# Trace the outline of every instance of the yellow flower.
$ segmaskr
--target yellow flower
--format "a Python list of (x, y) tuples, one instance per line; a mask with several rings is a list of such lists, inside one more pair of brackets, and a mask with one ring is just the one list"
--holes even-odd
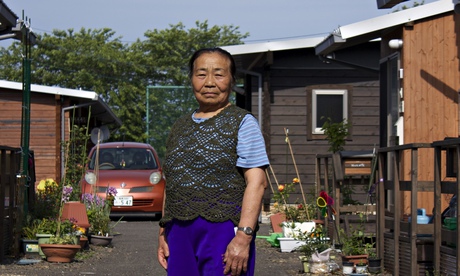
[(278, 191), (281, 192), (283, 192), (285, 188), (285, 186), (283, 185), (279, 185), (278, 187)]
[(300, 182), (298, 178), (293, 178), (293, 183), (299, 183)]
[(275, 202), (273, 206), (274, 208), (278, 208), (279, 207), (279, 203), (277, 202)]
[(57, 183), (53, 180), (55, 179), (49, 178), (45, 180), (45, 179), (40, 180), (39, 184), (37, 186), (37, 190), (40, 191), (45, 191), (46, 186), (49, 185), (55, 185), (56, 187)]

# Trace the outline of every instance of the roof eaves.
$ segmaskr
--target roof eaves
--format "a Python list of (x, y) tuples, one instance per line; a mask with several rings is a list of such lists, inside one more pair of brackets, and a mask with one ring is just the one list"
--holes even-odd
[(318, 55), (322, 55), (327, 54), (334, 51), (339, 48), (342, 44), (346, 42), (347, 41), (343, 39), (340, 34), (336, 33), (332, 33), (324, 40), (318, 44), (315, 48), (315, 54)]
[[(98, 95), (96, 92), (90, 91), (71, 89), (64, 88), (58, 87), (54, 87), (41, 85), (31, 84), (31, 91), (41, 93), (42, 93), (67, 96), (91, 100), (96, 101), (98, 100)], [(12, 89), (17, 90), (22, 90), (22, 83), (2, 80), (0, 80), (0, 87)]]
[(315, 47), (315, 51), (317, 55), (325, 55), (345, 46), (351, 46), (352, 44), (356, 44), (357, 38), (368, 41), (375, 39), (380, 38), (382, 30), (391, 28), (417, 20), (433, 16), (447, 12), (453, 11), (454, 6), (451, 0), (440, 0), (431, 3), (381, 16), (358, 22), (343, 26), (341, 26)]
[(454, 6), (451, 0), (440, 0), (431, 3), (422, 5), (404, 10), (365, 20), (340, 27), (340, 32), (343, 39), (347, 39), (353, 37), (369, 33), (408, 23), (417, 20), (429, 17), (454, 10)]
[(16, 22), (18, 18), (18, 16), (5, 4), (3, 0), (0, 0), (0, 18), (1, 26), (0, 30), (4, 28), (6, 26), (7, 28), (11, 28), (15, 26), (16, 26)]
[(310, 38), (291, 40), (287, 40), (267, 42), (262, 43), (246, 44), (238, 45), (224, 46), (221, 48), (233, 55), (238, 55), (258, 53), (296, 49), (305, 48), (313, 48), (317, 44), (325, 38), (323, 37), (313, 37), (315, 38)]
[[(41, 85), (31, 84), (31, 92), (65, 96), (82, 99), (84, 103), (85, 102), (90, 101), (91, 105), (97, 105), (99, 112), (96, 116), (100, 116), (104, 122), (113, 122), (121, 126), (122, 122), (113, 112), (109, 106), (100, 98), (96, 92), (90, 91), (71, 89), (56, 87), (52, 87)], [(22, 83), (2, 80), (0, 80), (0, 88), (4, 88), (14, 90), (22, 91)]]

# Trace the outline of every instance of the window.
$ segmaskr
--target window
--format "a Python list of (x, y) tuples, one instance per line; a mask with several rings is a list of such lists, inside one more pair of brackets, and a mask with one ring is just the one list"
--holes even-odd
[(348, 89), (312, 89), (311, 98), (311, 116), (312, 134), (325, 134), (321, 129), (327, 117), (332, 118), (332, 122), (342, 122), (345, 118), (348, 122)]

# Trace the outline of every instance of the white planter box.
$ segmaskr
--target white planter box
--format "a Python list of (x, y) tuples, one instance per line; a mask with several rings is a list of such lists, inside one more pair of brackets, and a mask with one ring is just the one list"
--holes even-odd
[(316, 226), (315, 222), (305, 222), (301, 223), (295, 222), (293, 228), (292, 222), (283, 222), (283, 227), (282, 225), (283, 232), (283, 236), (287, 238), (294, 238), (300, 233), (298, 232), (307, 233), (313, 232)]
[(295, 250), (299, 247), (303, 245), (305, 245), (305, 241), (302, 241), (294, 239), (294, 238), (278, 237), (279, 243), (280, 241), (280, 246), (281, 252), (291, 252)]

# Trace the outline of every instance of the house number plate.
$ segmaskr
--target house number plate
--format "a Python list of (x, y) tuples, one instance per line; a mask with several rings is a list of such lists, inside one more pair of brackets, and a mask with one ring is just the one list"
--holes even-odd
[(115, 196), (114, 202), (114, 206), (132, 206), (133, 204), (133, 197), (131, 196)]

